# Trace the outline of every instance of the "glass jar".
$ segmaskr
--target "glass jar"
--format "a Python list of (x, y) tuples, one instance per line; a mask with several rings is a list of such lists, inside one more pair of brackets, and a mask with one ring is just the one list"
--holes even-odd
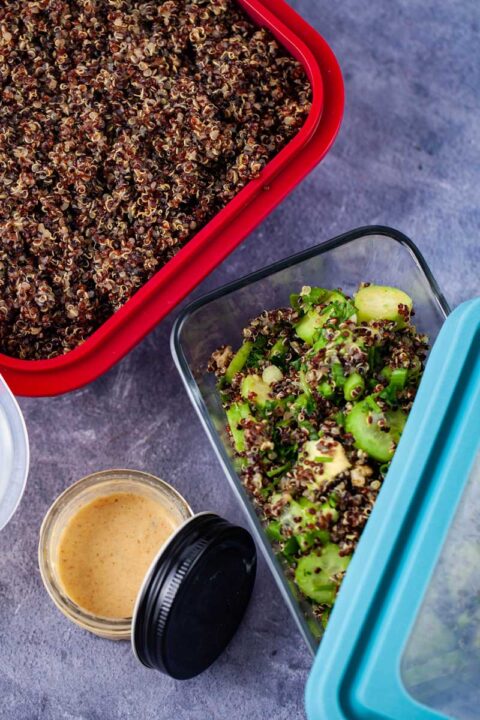
[(49, 594), (55, 604), (64, 615), (83, 628), (102, 637), (112, 639), (131, 639), (132, 617), (113, 619), (91, 614), (74, 602), (65, 592), (58, 571), (58, 557), (59, 545), (63, 530), (79, 510), (97, 498), (121, 492), (132, 493), (154, 500), (165, 508), (174, 522), (175, 530), (179, 528), (188, 520), (193, 517), (193, 511), (183, 497), (167, 483), (148, 473), (132, 470), (109, 470), (92, 474), (76, 482), (62, 493), (53, 503), (47, 513), (41, 526), (39, 544), (39, 566), (42, 579)]

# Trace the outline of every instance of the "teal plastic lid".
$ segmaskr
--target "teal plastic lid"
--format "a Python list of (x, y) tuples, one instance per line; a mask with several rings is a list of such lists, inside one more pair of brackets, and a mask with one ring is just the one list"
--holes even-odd
[(420, 389), (384, 485), (348, 571), (313, 666), (305, 691), (308, 720), (431, 720), (443, 718), (478, 720), (480, 713), (480, 298), (461, 305), (447, 318), (429, 358)]
[(8, 523), (17, 508), (23, 494), (28, 474), (29, 460), (29, 449), (27, 432), (21, 411), (13, 395), (0, 374), (0, 530)]

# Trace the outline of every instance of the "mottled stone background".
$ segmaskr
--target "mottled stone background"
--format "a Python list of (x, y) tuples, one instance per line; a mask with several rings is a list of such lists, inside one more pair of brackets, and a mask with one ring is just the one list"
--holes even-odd
[[(57, 719), (134, 720), (296, 720), (304, 717), (303, 693), (311, 659), (262, 560), (254, 597), (242, 628), (220, 661), (200, 678), (182, 684), (142, 668), (134, 659), (127, 643), (117, 644), (89, 636), (66, 621), (46, 596), (37, 571), (36, 548), (40, 521), (55, 496), (73, 481), (90, 472), (118, 465), (148, 470), (172, 482), (198, 510), (211, 508), (241, 523), (245, 522), (183, 389), (170, 355), (169, 342), (173, 314), (120, 364), (91, 386), (61, 398), (21, 400), (31, 438), (32, 464), (27, 490), (17, 515), (0, 536), (0, 719), (7, 720)], [(338, 141), (326, 159), (196, 292), (203, 292), (289, 254), (365, 223), (385, 223), (403, 230), (419, 245), (452, 306), (479, 292), (480, 75), (479, 50), (480, 5), (477, 0), (320, 0), (298, 0), (292, 4), (331, 44), (344, 71), (347, 99), (345, 118)]]

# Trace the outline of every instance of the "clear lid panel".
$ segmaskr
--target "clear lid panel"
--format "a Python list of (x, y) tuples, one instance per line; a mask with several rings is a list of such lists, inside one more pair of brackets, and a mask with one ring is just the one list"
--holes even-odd
[(449, 717), (461, 720), (478, 720), (480, 713), (480, 474), (480, 452), (474, 464), (467, 486), (452, 524), (406, 648), (401, 665), (402, 679), (407, 690), (415, 700)]
[(14, 397), (2, 377), (0, 375), (0, 530), (7, 524), (15, 511), (23, 494), (28, 472), (29, 458), (28, 436), (22, 414)]

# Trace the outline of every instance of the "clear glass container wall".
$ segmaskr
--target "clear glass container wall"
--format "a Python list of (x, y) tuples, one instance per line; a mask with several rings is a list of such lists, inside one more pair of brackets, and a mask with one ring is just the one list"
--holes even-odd
[(451, 527), (407, 645), (402, 662), (402, 679), (406, 688), (413, 698), (433, 709), (459, 720), (478, 720), (480, 704), (480, 590), (480, 518), (478, 510), (480, 506), (480, 457), (479, 453)]
[(429, 335), (432, 342), (437, 335), (448, 309), (421, 257), (400, 233), (386, 229), (378, 230), (367, 229), (353, 232), (249, 276), (192, 304), (178, 321), (173, 336), (173, 351), (187, 389), (230, 481), (245, 507), (258, 540), (264, 551), (282, 592), (309, 646), (315, 652), (322, 630), (309, 611), (309, 606), (300, 600), (292, 584), (288, 582), (278, 560), (275, 556), (235, 469), (231, 447), (226, 430), (226, 420), (212, 374), (206, 372), (207, 362), (213, 350), (226, 342), (237, 348), (242, 340), (242, 328), (254, 317), (264, 310), (288, 305), (290, 293), (297, 292), (304, 285), (317, 285), (329, 288), (341, 288), (348, 293), (353, 293), (360, 283), (365, 281), (401, 287), (413, 298), (418, 328)]

